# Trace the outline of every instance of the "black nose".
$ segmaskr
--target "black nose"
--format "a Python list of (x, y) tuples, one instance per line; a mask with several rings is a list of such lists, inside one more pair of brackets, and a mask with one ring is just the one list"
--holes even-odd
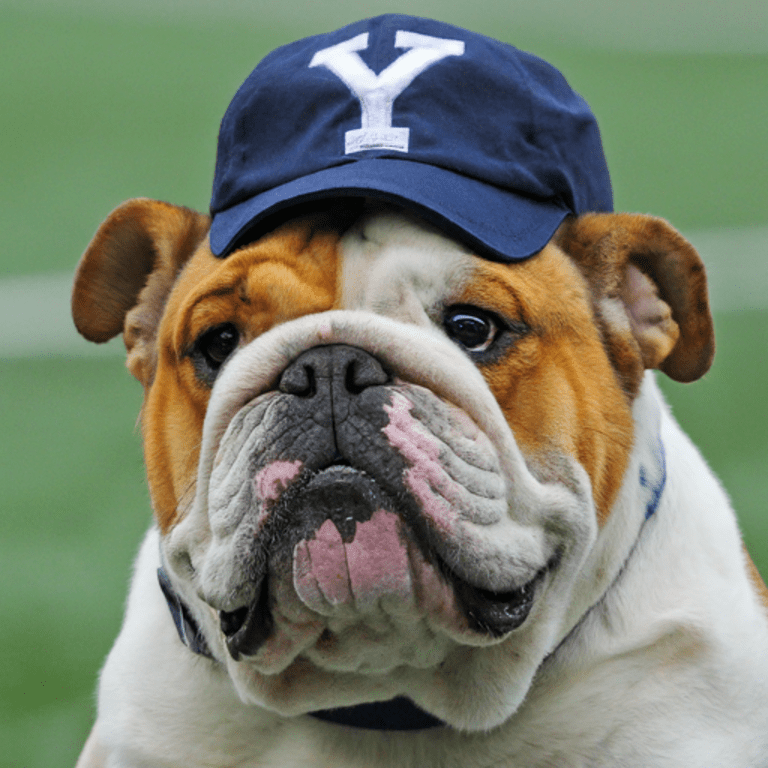
[(346, 345), (329, 345), (310, 349), (303, 353), (285, 369), (280, 379), (279, 388), (281, 392), (303, 398), (328, 397), (337, 405), (351, 396), (359, 395), (368, 388), (388, 383), (391, 379), (379, 361), (369, 353), (359, 348)]

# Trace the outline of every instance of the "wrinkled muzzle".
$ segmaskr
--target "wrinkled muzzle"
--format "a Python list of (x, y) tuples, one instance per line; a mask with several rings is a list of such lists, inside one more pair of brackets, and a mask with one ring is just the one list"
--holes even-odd
[(256, 654), (274, 627), (268, 583), (273, 578), (291, 586), (303, 608), (322, 616), (349, 619), (388, 607), (394, 611), (423, 609), (437, 597), (456, 627), (497, 638), (519, 627), (531, 610), (535, 584), (543, 577), (548, 561), (521, 583), (513, 582), (494, 590), (459, 555), (463, 547), (477, 547), (467, 526), (492, 526), (506, 514), (506, 487), (494, 449), (465, 414), (422, 388), (397, 382), (377, 359), (360, 348), (330, 344), (303, 352), (281, 375), (276, 393), (258, 399), (238, 413), (224, 441), (212, 476), (211, 519), (244, 525), (250, 531), (249, 576), (242, 597), (248, 603), (222, 615), (222, 625), (232, 657)]
[[(457, 352), (455, 356), (468, 377), (444, 388), (429, 377), (436, 351), (445, 354), (442, 343), (425, 345), (423, 331), (411, 362), (423, 349), (424, 376), (400, 363), (414, 329), (375, 318), (375, 326), (390, 334), (383, 354), (381, 338), (348, 318), (352, 313), (327, 313), (338, 325), (323, 325), (324, 344), (311, 343), (313, 334), (304, 334), (303, 347), (276, 372), (259, 353), (264, 336), (238, 355), (216, 384), (207, 419), (196, 504), (169, 538), (169, 561), (181, 569), (217, 619), (222, 647), (234, 662), (246, 660), (262, 674), (275, 675), (306, 661), (325, 671), (382, 674), (404, 666), (428, 670), (442, 664), (456, 646), (488, 647), (523, 629), (573, 541), (561, 541), (563, 519), (585, 503), (559, 485), (542, 485), (528, 472), (492, 397), (492, 413), (484, 409), (489, 393), (477, 370)], [(270, 333), (290, 337), (280, 345), (286, 354), (296, 344), (296, 326), (310, 323), (302, 319)]]

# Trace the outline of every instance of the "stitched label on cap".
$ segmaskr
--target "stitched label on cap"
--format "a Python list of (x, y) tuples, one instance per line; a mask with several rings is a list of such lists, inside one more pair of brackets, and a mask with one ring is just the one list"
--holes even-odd
[(409, 49), (377, 75), (363, 61), (358, 52), (368, 48), (369, 33), (363, 33), (351, 39), (317, 52), (310, 62), (309, 67), (324, 66), (343, 81), (361, 104), (362, 117), (361, 128), (347, 131), (345, 135), (345, 155), (371, 149), (383, 149), (408, 152), (409, 144), (409, 127), (392, 127), (392, 114), (394, 101), (413, 81), (419, 74), (446, 57), (464, 55), (464, 41), (438, 38), (405, 31), (397, 31), (395, 39), (395, 48)]

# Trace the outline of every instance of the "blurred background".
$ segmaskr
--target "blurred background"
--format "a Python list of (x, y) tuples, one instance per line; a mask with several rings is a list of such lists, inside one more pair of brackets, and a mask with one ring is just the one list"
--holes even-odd
[(119, 628), (133, 554), (150, 519), (136, 422), (142, 389), (124, 369), (120, 339), (98, 348), (76, 337), (68, 312), (69, 285), (75, 264), (101, 220), (124, 199), (144, 195), (207, 210), (218, 123), (235, 90), (261, 57), (278, 45), (378, 13), (396, 11), (435, 17), (493, 36), (540, 55), (559, 67), (597, 113), (614, 184), (616, 209), (663, 215), (691, 239), (708, 264), (719, 347), (713, 370), (701, 381), (687, 386), (661, 381), (676, 414), (718, 473), (734, 500), (748, 546), (763, 574), (768, 574), (768, 179), (768, 7), (763, 0), (647, 0), (643, 4), (621, 0), (478, 0), (339, 1), (293, 0), (0, 0), (0, 453), (0, 735), (5, 765), (21, 768), (72, 766), (91, 724), (96, 674)]

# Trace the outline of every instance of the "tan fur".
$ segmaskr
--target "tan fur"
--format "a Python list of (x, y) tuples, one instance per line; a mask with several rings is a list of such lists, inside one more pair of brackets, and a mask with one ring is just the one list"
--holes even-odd
[(632, 420), (629, 404), (605, 355), (601, 338), (595, 326), (588, 289), (571, 260), (558, 248), (549, 246), (535, 258), (511, 267), (487, 262), (478, 267), (476, 279), (461, 297), (462, 302), (493, 310), (508, 320), (520, 320), (532, 329), (514, 342), (514, 350), (483, 372), (509, 423), (513, 425), (516, 440), (526, 454), (538, 462), (546, 463), (546, 457), (552, 452), (576, 457), (589, 473), (601, 524), (605, 520), (621, 483), (632, 442)]
[[(589, 473), (601, 524), (606, 518), (618, 490), (632, 443), (630, 404), (645, 368), (658, 367), (682, 381), (697, 377), (710, 365), (714, 344), (703, 270), (698, 254), (665, 221), (643, 216), (594, 214), (567, 221), (541, 255), (509, 266), (478, 260), (478, 276), (456, 302), (477, 305), (529, 324), (532, 330), (516, 342), (514, 354), (482, 371), (526, 454), (543, 463), (552, 451), (574, 455)], [(209, 222), (205, 216), (154, 201), (138, 200), (121, 205), (105, 222), (81, 261), (72, 297), (77, 325), (88, 338), (101, 341), (117, 333), (123, 316), (130, 371), (148, 388), (143, 417), (146, 459), (155, 512), (162, 531), (172, 526), (192, 494), (208, 390), (195, 376), (188, 351), (202, 331), (228, 321), (238, 328), (243, 343), (292, 318), (337, 307), (341, 303), (337, 283), (337, 231), (328, 231), (328, 217), (314, 216), (289, 223), (267, 237), (223, 260), (213, 257), (206, 242), (195, 251)], [(625, 309), (611, 313), (612, 300)], [(360, 288), (346, 285), (346, 297)], [(121, 263), (131, 267), (120, 276)]]
[[(237, 326), (244, 344), (272, 326), (305, 314), (331, 309), (336, 299), (338, 233), (315, 229), (316, 219), (309, 218), (289, 223), (272, 235), (222, 261), (212, 256), (206, 240), (193, 254), (190, 245), (199, 243), (204, 216), (197, 219), (185, 210), (150, 201), (134, 201), (118, 208), (104, 224), (80, 262), (72, 301), (79, 330), (93, 340), (105, 340), (119, 332), (118, 321), (123, 321), (129, 368), (147, 389), (142, 418), (146, 468), (156, 517), (163, 532), (173, 525), (193, 493), (202, 424), (210, 390), (196, 378), (189, 352), (199, 333), (227, 321)], [(128, 277), (120, 280), (114, 276), (120, 258), (129, 269)], [(154, 269), (143, 291), (140, 285), (153, 265)], [(167, 215), (167, 230), (159, 222)]]
[(159, 524), (163, 532), (173, 525), (185, 500), (189, 500), (197, 467), (199, 440), (210, 390), (195, 377), (191, 359), (187, 355), (197, 337), (207, 329), (226, 322), (233, 323), (246, 343), (273, 326), (302, 315), (331, 309), (335, 299), (337, 234), (313, 231), (311, 220), (290, 223), (274, 235), (222, 261), (213, 257), (207, 246), (199, 249), (180, 277), (176, 288), (169, 299), (166, 313), (160, 327), (157, 384), (148, 395), (143, 415), (143, 429), (147, 458), (147, 471)]
[[(768, 592), (748, 555), (725, 583), (706, 566), (707, 527), (723, 523), (704, 501), (720, 487), (666, 413), (659, 416), (654, 383), (644, 370), (657, 367), (679, 381), (695, 380), (708, 369), (715, 351), (703, 267), (693, 248), (663, 220), (629, 215), (590, 215), (566, 221), (548, 246), (529, 260), (504, 265), (479, 258), (396, 213), (403, 237), (386, 221), (380, 243), (364, 249), (383, 218), (358, 233), (354, 265), (343, 264), (339, 237), (353, 222), (323, 215), (300, 217), (222, 260), (210, 253), (205, 215), (140, 199), (117, 208), (100, 229), (79, 265), (73, 296), (74, 319), (84, 337), (103, 342), (123, 330), (131, 373), (146, 387), (142, 421), (149, 484), (157, 524), (143, 548), (124, 629), (103, 675), (99, 721), (77, 766), (98, 768), (133, 753), (140, 764), (174, 761), (220, 764), (231, 758), (244, 765), (314, 765), (321, 754), (335, 765), (444, 765), (446, 756), (463, 764), (547, 765), (582, 757), (592, 765), (622, 765), (626, 747), (665, 759), (689, 721), (690, 702), (679, 704), (703, 680), (732, 684), (733, 706), (697, 695), (690, 752), (680, 740), (680, 764), (698, 764), (720, 735), (732, 732), (730, 716), (752, 716), (752, 734), (763, 734), (766, 718), (747, 691), (752, 662), (742, 665), (734, 682), (731, 659), (763, 644), (753, 622), (737, 642), (723, 642), (744, 606), (751, 621), (756, 595), (768, 614)], [(453, 728), (402, 736), (367, 734), (369, 753), (339, 728), (277, 717), (306, 712), (307, 695), (322, 703), (327, 689), (374, 684), (349, 674), (350, 683), (302, 659), (286, 673), (261, 676), (227, 657), (230, 678), (212, 671), (179, 643), (156, 583), (161, 541), (163, 566), (192, 569), (191, 531), (211, 531), (205, 505), (193, 505), (197, 482), (204, 491), (217, 457), (210, 430), (224, 432), (233, 415), (254, 399), (251, 379), (260, 375), (257, 396), (267, 394), (299, 344), (357, 343), (357, 339), (327, 342), (326, 319), (353, 316), (360, 327), (369, 322), (377, 335), (365, 339), (366, 352), (379, 356), (378, 333), (382, 328), (399, 340), (396, 375), (405, 379), (431, 355), (430, 343), (448, 350), (432, 364), (467, 402), (493, 405), (486, 436), (502, 435), (515, 450), (507, 454), (513, 491), (531, 476), (532, 499), (551, 497), (558, 527), (583, 512), (582, 541), (596, 531), (587, 489), (592, 489), (599, 530), (592, 562), (573, 586), (578, 611), (545, 641), (535, 635), (546, 623), (523, 625), (514, 642), (465, 649), (406, 691), (429, 689), (428, 705)], [(477, 364), (490, 393), (463, 352), (442, 335), (445, 309), (464, 304), (489, 310), (509, 325), (503, 342)], [(236, 326), (242, 346), (284, 323), (286, 328), (236, 354), (211, 395), (211, 383), (195, 369), (194, 346), (202, 334), (226, 322)], [(654, 468), (656, 417), (667, 425), (670, 486), (649, 526), (643, 473)], [(209, 638), (222, 643), (213, 602), (190, 581), (183, 599), (194, 601)], [(678, 569), (678, 551), (660, 546), (678, 524), (685, 533), (679, 544), (702, 538), (681, 556), (703, 573), (704, 587)], [(723, 496), (724, 531), (731, 564), (738, 560), (739, 533)], [(261, 368), (263, 353), (277, 336), (280, 362)], [(416, 379), (438, 398), (452, 402), (453, 389)], [(712, 711), (725, 729), (701, 739), (699, 723), (713, 722)], [(719, 666), (703, 624), (710, 624), (724, 662)], [(309, 336), (294, 319), (340, 309), (325, 318), (308, 318)], [(560, 594), (550, 590), (539, 604), (542, 615)], [(463, 411), (480, 429), (485, 409)], [(722, 618), (732, 596), (743, 600), (732, 616)], [(247, 707), (236, 700), (231, 680), (240, 694), (259, 706)], [(499, 514), (517, 515), (511, 495)], [(157, 722), (144, 706), (145, 698), (160, 709)], [(688, 461), (705, 485), (687, 476)], [(490, 569), (481, 549), (476, 568)], [(581, 711), (580, 703), (594, 700), (601, 706)], [(560, 563), (547, 579), (568, 573)], [(462, 718), (477, 711), (483, 701), (482, 719)], [(275, 742), (253, 742), (254, 731)], [(379, 748), (393, 746), (391, 759)]]
[(605, 521), (619, 489), (632, 443), (631, 399), (636, 395), (645, 368), (660, 368), (679, 381), (699, 377), (709, 366), (715, 349), (702, 262), (688, 243), (663, 220), (642, 216), (596, 214), (566, 221), (552, 244), (533, 259), (510, 266), (483, 262), (478, 277), (460, 300), (498, 312), (507, 319), (524, 321), (532, 329), (515, 343), (514, 353), (483, 373), (515, 431), (517, 441), (529, 455), (545, 462), (548, 452), (559, 451), (576, 457), (590, 475), (600, 523)]
[[(641, 335), (636, 341), (645, 357), (645, 367), (658, 367), (676, 381), (687, 382), (700, 378), (710, 367), (714, 354), (714, 331), (709, 307), (705, 271), (700, 258), (691, 245), (665, 221), (654, 217), (625, 214), (589, 214), (575, 219), (568, 220), (558, 234), (557, 240), (561, 247), (575, 259), (587, 276), (597, 297), (616, 297), (631, 302), (635, 296), (628, 285), (627, 270), (633, 265), (653, 282), (660, 300), (651, 314), (636, 305), (637, 315), (647, 321), (655, 317), (656, 322), (635, 324)], [(667, 346), (665, 336), (674, 342), (670, 353), (666, 355)], [(660, 303), (667, 303), (674, 324), (670, 322), (667, 311)]]
[(104, 342), (123, 332), (128, 354), (127, 366), (146, 389), (151, 383), (154, 368), (155, 336), (165, 303), (179, 270), (204, 238), (210, 225), (208, 217), (188, 209), (147, 199), (129, 200), (117, 208), (101, 226), (79, 264), (75, 278), (72, 299), (73, 318), (80, 333), (91, 341)]

